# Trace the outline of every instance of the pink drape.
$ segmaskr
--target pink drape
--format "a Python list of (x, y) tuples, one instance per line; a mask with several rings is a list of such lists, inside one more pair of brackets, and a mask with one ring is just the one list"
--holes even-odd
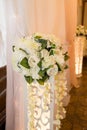
[(74, 45), (74, 40), (75, 32), (77, 24), (77, 10), (78, 0), (65, 0), (65, 16), (66, 30), (66, 40), (67, 40), (69, 44), (68, 48), (70, 57), (69, 61), (70, 75), (70, 82), (76, 87), (78, 87), (78, 84), (75, 73), (75, 63), (74, 48), (75, 48)]

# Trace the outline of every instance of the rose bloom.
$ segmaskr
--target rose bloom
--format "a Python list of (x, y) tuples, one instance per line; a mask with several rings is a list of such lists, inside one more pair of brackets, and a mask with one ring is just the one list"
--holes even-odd
[(41, 57), (44, 58), (49, 56), (49, 52), (45, 49), (44, 48), (41, 52)]
[(40, 70), (41, 69), (37, 66), (33, 67), (30, 69), (30, 75), (31, 75), (33, 79), (39, 79), (40, 77), (38, 74)]
[(53, 55), (46, 57), (44, 57), (44, 60), (42, 62), (42, 66), (43, 68), (47, 68), (51, 65), (54, 65), (55, 64), (55, 60)]
[(60, 63), (58, 64), (63, 65), (64, 63), (64, 56), (62, 54), (58, 55), (55, 54), (54, 56), (57, 63)]
[(47, 70), (47, 74), (50, 76), (53, 76), (57, 74), (58, 73), (58, 69), (57, 65), (54, 65), (53, 67)]
[(21, 72), (22, 68), (21, 70), (18, 66), (18, 62), (19, 62), (25, 57), (27, 57), (27, 55), (22, 51), (15, 47), (15, 52), (13, 52), (12, 61), (13, 66), (15, 70), (15, 71), (20, 72)]
[(28, 60), (29, 66), (32, 67), (36, 66), (39, 61), (38, 57), (35, 55), (31, 56), (30, 56)]

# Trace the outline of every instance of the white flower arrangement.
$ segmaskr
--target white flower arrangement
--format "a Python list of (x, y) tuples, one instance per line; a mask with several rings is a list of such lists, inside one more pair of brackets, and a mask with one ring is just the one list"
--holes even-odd
[(27, 82), (30, 84), (33, 82), (37, 81), (38, 83), (43, 85), (45, 81), (49, 80), (50, 77), (55, 75), (61, 71), (63, 71), (67, 68), (66, 61), (68, 58), (67, 51), (65, 54), (63, 51), (62, 46), (58, 40), (53, 36), (47, 35), (41, 35), (36, 33), (29, 37), (24, 37), (18, 40), (17, 45), (15, 46), (13, 46), (13, 65), (16, 71), (22, 72)]
[(78, 25), (76, 29), (76, 36), (83, 36), (87, 37), (87, 29), (82, 25)]
[[(35, 117), (35, 111), (36, 107), (40, 107), (45, 111), (49, 110), (50, 103), (54, 100), (54, 105), (55, 103), (58, 110), (56, 112), (55, 119), (53, 119), (53, 124), (56, 125), (56, 129), (59, 129), (61, 126), (61, 121), (59, 120), (63, 119), (63, 116), (65, 113), (66, 112), (63, 106), (62, 100), (67, 94), (66, 80), (64, 72), (68, 67), (66, 63), (67, 59), (69, 58), (68, 53), (63, 51), (62, 44), (52, 35), (44, 35), (36, 33), (29, 37), (24, 37), (18, 40), (16, 45), (13, 46), (13, 68), (18, 72), (22, 73), (24, 77), (28, 84), (27, 87), (27, 94), (28, 94), (27, 98), (28, 102), (27, 107), (28, 113), (27, 111), (28, 117), (28, 127), (27, 125), (28, 130), (35, 130), (37, 126), (37, 123), (35, 127), (35, 120), (34, 115)], [(38, 100), (38, 96), (41, 98), (41, 104), (39, 104)], [(53, 90), (55, 93), (55, 99), (53, 99)], [(39, 84), (44, 86), (38, 89), (39, 85)], [(42, 95), (40, 91), (43, 89), (43, 93)], [(38, 92), (39, 96), (34, 94)], [(38, 88), (36, 89), (34, 90), (34, 88)], [(54, 80), (51, 79), (55, 78), (54, 79)], [(43, 104), (42, 106), (40, 105)], [(47, 121), (47, 116), (46, 119)], [(52, 96), (52, 100), (51, 98)]]

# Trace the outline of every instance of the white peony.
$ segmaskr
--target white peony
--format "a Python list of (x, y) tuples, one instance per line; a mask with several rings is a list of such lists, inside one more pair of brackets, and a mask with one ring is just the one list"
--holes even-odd
[(39, 50), (37, 49), (40, 48), (41, 45), (38, 43), (27, 37), (26, 39), (24, 38), (20, 39), (18, 43), (19, 43), (19, 47), (20, 45), (23, 46), (25, 48), (27, 48), (31, 51), (35, 50)]

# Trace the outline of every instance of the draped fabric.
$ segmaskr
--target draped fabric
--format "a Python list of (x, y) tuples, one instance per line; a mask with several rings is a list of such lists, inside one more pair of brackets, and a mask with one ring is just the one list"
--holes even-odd
[(3, 1), (4, 0), (0, 0), (0, 67), (1, 67), (5, 65), (6, 65), (6, 24), (4, 14), (5, 16), (4, 12), (5, 13)]
[(6, 120), (6, 130), (25, 130), (26, 128), (26, 124), (25, 117), (26, 119), (25, 111), (26, 111), (24, 107), (25, 105), (24, 97), (26, 97), (25, 93), (26, 89), (25, 90), (26, 86), (22, 76), (21, 75), (16, 73), (17, 72), (13, 72), (12, 65), (11, 54), (12, 56), (12, 45), (16, 43), (15, 42), (17, 38), (25, 35), (29, 35), (35, 32), (47, 33), (51, 33), (57, 36), (61, 41), (64, 45), (65, 48), (67, 42), (66, 41), (65, 22), (65, 15), (64, 0), (6, 0), (8, 1), (4, 1), (5, 11), (6, 22), (7, 32), (7, 76), (8, 77), (7, 82), (7, 94), (6, 115), (7, 113)]
[(74, 42), (74, 38), (77, 24), (78, 18), (77, 20), (78, 15), (77, 12), (78, 0), (70, 0), (72, 1), (68, 0), (65, 0), (65, 12), (66, 26), (66, 38), (69, 44), (68, 49), (70, 58), (69, 61), (70, 75), (70, 82), (76, 87), (78, 87), (78, 83), (76, 79), (75, 70), (75, 60), (74, 49), (75, 47), (73, 43)]
[(6, 66), (6, 45), (4, 41), (3, 42), (2, 31), (0, 31), (0, 67), (4, 66), (5, 64)]

